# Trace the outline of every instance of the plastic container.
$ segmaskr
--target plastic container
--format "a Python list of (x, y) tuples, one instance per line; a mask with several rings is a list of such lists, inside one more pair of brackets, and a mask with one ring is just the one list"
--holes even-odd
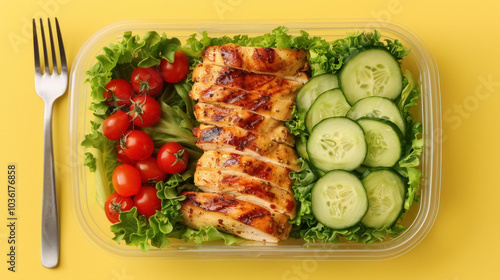
[[(76, 215), (81, 227), (91, 241), (101, 248), (118, 256), (141, 259), (210, 260), (230, 259), (319, 260), (379, 260), (397, 257), (415, 247), (430, 231), (438, 211), (441, 182), (441, 109), (438, 71), (432, 56), (417, 37), (399, 25), (357, 20), (323, 22), (307, 20), (299, 22), (286, 20), (264, 22), (240, 21), (183, 21), (167, 22), (133, 21), (116, 23), (102, 29), (92, 36), (81, 48), (74, 61), (70, 79), (71, 103), (71, 120), (70, 125), (72, 169), (72, 185)], [(110, 225), (105, 216), (102, 209), (95, 200), (94, 177), (83, 164), (85, 150), (79, 145), (90, 128), (91, 111), (87, 110), (90, 103), (90, 87), (85, 82), (86, 76), (85, 72), (96, 62), (95, 58), (106, 44), (119, 41), (124, 31), (131, 31), (135, 34), (143, 35), (146, 31), (153, 30), (184, 40), (193, 33), (200, 33), (205, 30), (212, 36), (243, 34), (258, 35), (269, 32), (278, 25), (288, 26), (290, 34), (298, 35), (300, 30), (305, 30), (313, 36), (320, 36), (328, 40), (333, 40), (355, 31), (379, 30), (384, 38), (400, 40), (404, 46), (411, 48), (411, 52), (404, 60), (402, 68), (411, 70), (420, 86), (421, 98), (414, 113), (417, 120), (423, 123), (425, 147), (421, 159), (421, 201), (414, 204), (403, 220), (406, 230), (396, 238), (377, 243), (365, 244), (342, 242), (335, 244), (312, 243), (308, 244), (301, 240), (290, 240), (274, 244), (247, 241), (235, 246), (226, 246), (221, 243), (204, 244), (186, 243), (182, 240), (172, 240), (171, 245), (161, 249), (152, 248), (150, 252), (144, 253), (138, 248), (117, 243), (112, 240), (113, 235), (109, 229)]]

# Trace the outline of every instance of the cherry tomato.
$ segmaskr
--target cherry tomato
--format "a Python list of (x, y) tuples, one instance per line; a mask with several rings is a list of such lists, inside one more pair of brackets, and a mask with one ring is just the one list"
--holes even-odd
[(156, 210), (161, 210), (161, 199), (158, 198), (156, 188), (152, 187), (147, 187), (143, 186), (138, 193), (134, 196), (134, 204), (137, 208), (138, 213), (143, 215), (148, 218), (156, 213)]
[(141, 127), (147, 127), (152, 125), (156, 123), (160, 119), (161, 115), (161, 109), (159, 104), (153, 97), (146, 95), (141, 95), (133, 98), (129, 114), (131, 115), (134, 125)]
[(115, 223), (119, 222), (119, 213), (121, 212), (130, 210), (134, 206), (133, 201), (130, 197), (121, 196), (116, 192), (110, 195), (107, 199), (104, 206), (105, 212), (108, 219), (111, 223)]
[(187, 57), (184, 53), (180, 51), (176, 51), (175, 54), (173, 63), (168, 62), (166, 59), (162, 59), (160, 65), (160, 72), (164, 81), (168, 83), (175, 83), (179, 82), (185, 78), (186, 78), (187, 74), (189, 70), (189, 62)]
[(138, 193), (141, 187), (141, 179), (139, 171), (135, 167), (127, 164), (123, 164), (116, 167), (113, 172), (112, 177), (112, 182), (113, 186), (117, 193), (123, 196), (132, 196)]
[(102, 127), (104, 136), (110, 140), (116, 140), (120, 138), (125, 131), (127, 131), (131, 120), (131, 118), (128, 114), (123, 111), (119, 110), (118, 112), (112, 114), (103, 121)]
[(149, 158), (142, 160), (136, 162), (135, 167), (139, 170), (141, 177), (142, 184), (143, 183), (149, 183), (154, 184), (160, 181), (166, 180), (167, 174), (158, 167), (157, 163), (157, 159), (152, 157), (149, 157)]
[(131, 104), (131, 100), (134, 96), (134, 92), (132, 87), (130, 83), (125, 80), (121, 79), (114, 79), (107, 83), (105, 87), (106, 91), (103, 92), (103, 95), (107, 104), (111, 106), (128, 106)]
[(189, 157), (187, 152), (182, 145), (176, 142), (170, 142), (163, 145), (159, 150), (157, 156), (157, 162), (160, 169), (169, 174), (179, 173), (185, 170), (187, 166)]
[(132, 159), (125, 155), (125, 154), (122, 148), (121, 147), (119, 142), (118, 141), (116, 145), (115, 145), (117, 152), (117, 160), (122, 163), (132, 165), (134, 166), (135, 165), (137, 161)]
[(136, 160), (142, 160), (147, 158), (151, 156), (154, 149), (154, 145), (153, 141), (149, 135), (142, 131), (138, 130), (130, 130), (126, 131), (120, 140), (121, 149), (122, 148), (125, 155), (131, 159)]
[(131, 83), (134, 91), (140, 94), (148, 94), (152, 96), (156, 95), (161, 93), (164, 81), (161, 76), (159, 71), (154, 67), (144, 68), (138, 67), (132, 72), (131, 79)]

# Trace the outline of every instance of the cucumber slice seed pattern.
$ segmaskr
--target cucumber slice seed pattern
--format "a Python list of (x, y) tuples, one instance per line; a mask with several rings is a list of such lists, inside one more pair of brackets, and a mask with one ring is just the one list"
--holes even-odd
[(374, 131), (367, 131), (365, 135), (365, 136), (367, 140), (370, 144), (370, 149), (368, 149), (368, 153), (370, 158), (374, 160), (378, 160), (380, 156), (381, 156), (386, 153), (389, 149), (388, 144), (384, 141), (384, 137), (381, 134)]
[(345, 188), (340, 184), (332, 186), (327, 186), (323, 191), (323, 195), (329, 199), (326, 202), (330, 214), (334, 217), (340, 218), (344, 216), (349, 209), (351, 205), (355, 203), (357, 198), (356, 194), (353, 190), (349, 188)]
[(366, 89), (367, 96), (377, 96), (381, 95), (384, 91), (384, 87), (389, 83), (390, 79), (390, 73), (383, 64), (379, 64), (372, 66), (366, 65), (357, 71), (356, 72), (356, 82), (360, 89)]
[(336, 131), (332, 134), (326, 134), (322, 135), (321, 140), (321, 146), (328, 156), (333, 159), (337, 161), (342, 160), (345, 156), (346, 152), (350, 151), (354, 146), (354, 140), (351, 136), (347, 135), (342, 135), (341, 131)]

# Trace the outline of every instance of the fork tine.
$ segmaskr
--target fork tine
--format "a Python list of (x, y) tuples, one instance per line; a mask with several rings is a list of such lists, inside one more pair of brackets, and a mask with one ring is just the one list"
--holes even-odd
[(57, 17), (55, 19), (56, 24), (56, 28), (58, 37), (58, 42), (60, 53), (61, 68), (62, 70), (60, 71), (66, 71), (67, 69), (67, 64), (65, 52), (63, 42), (61, 33)]
[(44, 30), (43, 23), (42, 19), (40, 17), (40, 25), (42, 37), (43, 47), (44, 58), (45, 68), (44, 74), (50, 74), (49, 70), (49, 66), (47, 49), (46, 42), (46, 38), (44, 34)]
[(34, 18), (33, 20), (33, 33), (34, 51), (35, 68), (35, 72), (37, 73), (41, 73), (40, 67), (40, 63), (39, 50), (37, 34), (36, 27), (36, 22)]
[(53, 69), (53, 73), (59, 73), (57, 65), (57, 60), (56, 56), (54, 43), (52, 31), (51, 25), (50, 18), (48, 18), (48, 26), (50, 38), (51, 47), (52, 59)]

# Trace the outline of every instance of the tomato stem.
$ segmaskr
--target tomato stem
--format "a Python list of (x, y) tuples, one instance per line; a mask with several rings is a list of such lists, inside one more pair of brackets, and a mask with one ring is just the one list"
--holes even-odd
[(122, 106), (118, 105), (118, 101), (123, 101), (123, 100), (119, 98), (115, 95), (113, 91), (109, 90), (107, 90), (107, 96), (110, 96), (111, 97), (111, 101), (114, 106), (115, 107), (119, 109), (124, 106)]
[(118, 202), (116, 202), (116, 199), (113, 199), (111, 203), (111, 204), (113, 211), (120, 213), (121, 211), (121, 204), (123, 200), (121, 200)]
[(172, 154), (173, 155), (177, 158), (176, 159), (172, 165), (170, 166), (173, 166), (178, 162), (180, 161), (185, 167), (186, 165), (182, 160), (182, 159), (184, 155), (185, 149), (182, 149), (178, 151), (177, 152)]
[(149, 90), (152, 88), (149, 86), (149, 76), (145, 81), (143, 80), (139, 77), (139, 82), (140, 88), (139, 92), (141, 93), (145, 92), (145, 93), (149, 94)]
[(144, 113), (143, 107), (146, 102), (147, 97), (145, 94), (144, 101), (145, 102), (135, 101), (137, 102), (132, 101), (132, 102), (134, 109), (128, 113), (132, 115), (132, 121), (136, 118), (137, 118), (138, 116), (141, 121), (142, 124), (143, 122), (142, 114)]
[(122, 149), (127, 149), (126, 142), (128, 135), (132, 132), (127, 133), (129, 134), (122, 134), (124, 135), (120, 138), (119, 143), (119, 144)]

